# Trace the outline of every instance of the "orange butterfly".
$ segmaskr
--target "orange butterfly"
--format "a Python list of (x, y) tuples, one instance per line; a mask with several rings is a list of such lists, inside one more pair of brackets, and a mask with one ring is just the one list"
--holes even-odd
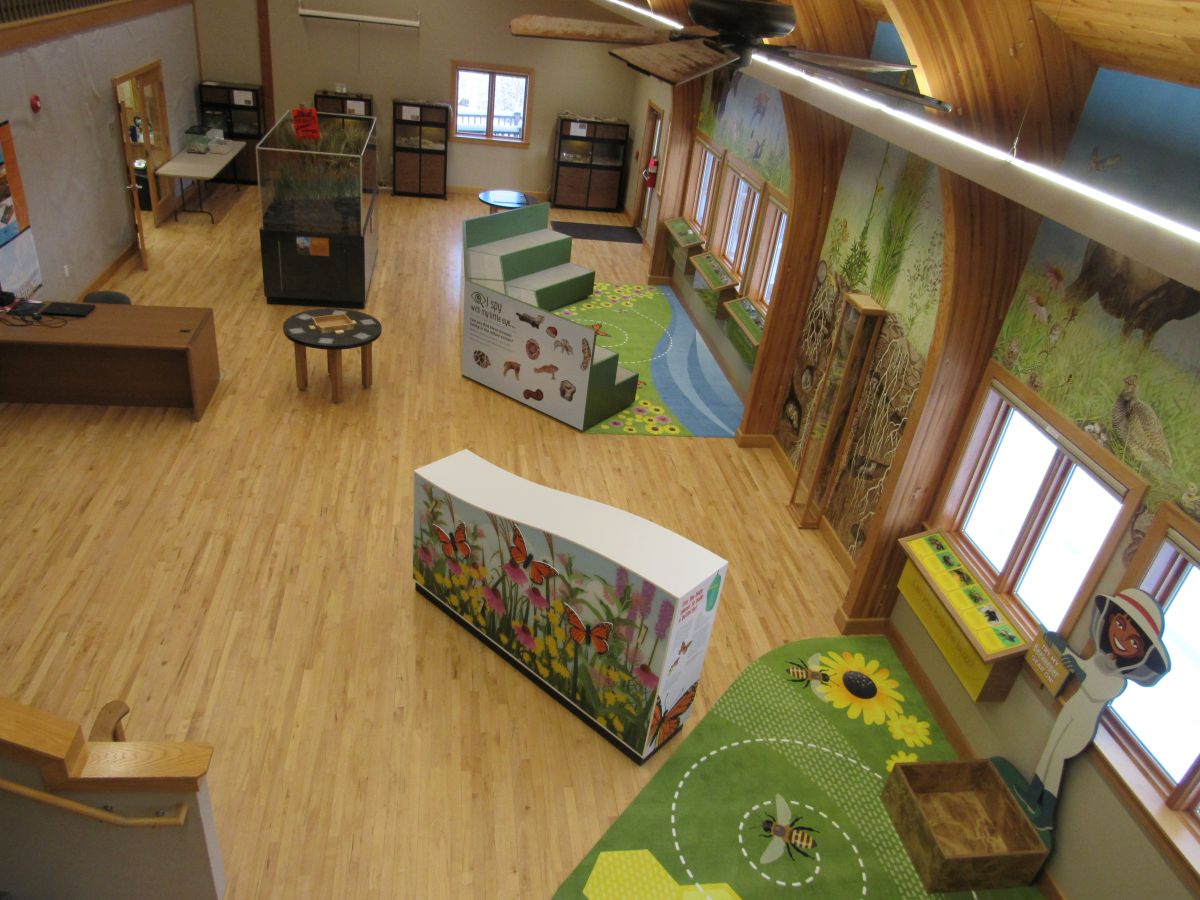
[(568, 630), (572, 640), (581, 645), (585, 645), (590, 642), (597, 654), (605, 654), (609, 648), (609, 643), (614, 625), (610, 622), (600, 622), (591, 626), (585, 626), (575, 609), (565, 603), (568, 623)]
[(557, 570), (548, 563), (535, 560), (528, 551), (522, 535), (518, 527), (513, 525), (513, 542), (510, 548), (511, 559), (513, 564), (528, 570), (530, 579), (534, 584), (543, 584), (548, 577), (558, 574)]
[(442, 545), (443, 552), (447, 558), (454, 559), (456, 552), (464, 559), (471, 555), (471, 548), (466, 539), (466, 532), (464, 523), (459, 523), (452, 537), (435, 524), (434, 529), (437, 536)]
[(656, 698), (654, 712), (652, 717), (648, 741), (650, 745), (663, 745), (682, 728), (682, 718), (689, 709), (695, 698), (698, 686), (698, 682), (687, 689), (683, 694), (671, 707), (668, 713), (663, 714), (661, 698)]

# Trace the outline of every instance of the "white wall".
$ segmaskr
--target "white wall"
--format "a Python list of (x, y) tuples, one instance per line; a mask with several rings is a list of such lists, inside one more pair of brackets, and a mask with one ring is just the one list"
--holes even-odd
[[(184, 131), (195, 121), (198, 72), (195, 31), (191, 6), (183, 5), (165, 11), (31, 47), (0, 56), (0, 118), (11, 121), (17, 160), (29, 203), (32, 227), (44, 281), (39, 299), (73, 300), (134, 242), (134, 233), (118, 114), (112, 78), (157, 60), (162, 60), (172, 147), (182, 149)], [(33, 93), (42, 98), (42, 112), (32, 113), (28, 100)]]

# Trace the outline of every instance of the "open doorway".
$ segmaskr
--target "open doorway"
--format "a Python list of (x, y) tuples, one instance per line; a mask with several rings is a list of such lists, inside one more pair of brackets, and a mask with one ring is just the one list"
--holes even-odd
[(161, 62), (154, 62), (112, 80), (121, 123), (122, 149), (127, 168), (128, 182), (125, 187), (130, 196), (130, 206), (134, 221), (143, 268), (148, 268), (143, 213), (150, 213), (153, 224), (160, 224), (173, 208), (173, 197), (164, 194), (155, 172), (172, 157)]
[(650, 237), (651, 226), (655, 219), (655, 201), (657, 179), (661, 177), (659, 153), (662, 142), (663, 112), (652, 103), (649, 103), (643, 133), (643, 141), (639, 158), (644, 161), (644, 167), (641, 174), (638, 201), (635, 217), (636, 228), (645, 243)]

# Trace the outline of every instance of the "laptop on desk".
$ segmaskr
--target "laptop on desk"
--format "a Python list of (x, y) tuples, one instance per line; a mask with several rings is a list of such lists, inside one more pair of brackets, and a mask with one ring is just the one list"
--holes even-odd
[(81, 317), (87, 316), (95, 309), (91, 304), (79, 303), (52, 302), (44, 304), (37, 310), (46, 316)]

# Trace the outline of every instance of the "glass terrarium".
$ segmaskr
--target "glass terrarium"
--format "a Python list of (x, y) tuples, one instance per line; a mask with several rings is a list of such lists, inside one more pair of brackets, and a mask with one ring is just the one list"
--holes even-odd
[(307, 303), (364, 308), (378, 245), (374, 215), (378, 184), (375, 118), (317, 112), (318, 137), (299, 137), (291, 113), (284, 115), (258, 144), (257, 151), (262, 225), (261, 230), (264, 288), (269, 303)]
[(271, 229), (360, 235), (370, 213), (377, 189), (376, 118), (317, 112), (320, 138), (310, 139), (297, 137), (290, 113), (283, 116), (258, 144), (257, 151), (263, 229)]

